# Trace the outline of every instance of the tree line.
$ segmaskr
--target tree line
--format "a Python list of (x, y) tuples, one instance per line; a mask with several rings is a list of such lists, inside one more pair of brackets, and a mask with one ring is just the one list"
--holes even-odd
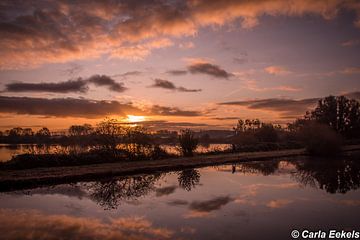
[[(227, 143), (232, 145), (231, 151), (250, 151), (273, 150), (287, 148), (306, 147), (310, 152), (315, 154), (323, 152), (330, 153), (338, 151), (344, 142), (356, 142), (360, 135), (360, 105), (358, 101), (341, 96), (330, 96), (319, 100), (314, 110), (305, 113), (304, 116), (285, 126), (263, 122), (258, 119), (252, 119), (238, 120), (237, 124), (233, 129), (232, 137), (222, 139), (222, 143)], [(119, 144), (123, 144), (121, 149), (132, 153), (146, 152), (150, 149), (156, 150), (158, 154), (163, 154), (159, 145), (161, 138), (139, 126), (131, 127), (122, 124), (114, 119), (106, 119), (95, 126), (89, 124), (75, 125), (69, 127), (67, 136), (53, 136), (48, 128), (44, 127), (35, 132), (30, 128), (23, 128), (17, 127), (0, 133), (0, 141), (4, 143), (56, 143), (81, 144), (90, 146), (94, 149), (101, 149), (116, 154), (119, 149)], [(176, 138), (181, 152), (185, 156), (192, 156), (199, 143), (210, 142), (209, 135), (200, 136), (190, 129), (185, 129), (174, 135), (169, 133), (170, 138)]]
[(271, 143), (282, 143), (286, 145), (298, 145), (307, 149), (311, 153), (317, 155), (330, 155), (341, 151), (341, 146), (345, 143), (358, 143), (360, 136), (360, 106), (359, 102), (353, 99), (349, 99), (344, 96), (329, 96), (319, 100), (314, 110), (306, 112), (304, 116), (283, 127), (269, 123), (264, 123), (257, 119), (251, 120), (239, 120), (236, 127), (234, 127), (234, 136), (231, 142), (233, 143), (234, 149), (239, 150), (245, 146), (253, 146), (257, 144), (266, 142)]

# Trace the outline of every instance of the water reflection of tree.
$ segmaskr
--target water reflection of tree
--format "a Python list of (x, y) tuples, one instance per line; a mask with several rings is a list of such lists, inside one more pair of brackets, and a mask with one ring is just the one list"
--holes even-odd
[(325, 159), (323, 160), (310, 159), (295, 163), (297, 166), (297, 172), (293, 173), (293, 177), (302, 184), (306, 186), (310, 186), (322, 189), (329, 193), (345, 193), (351, 190), (357, 190), (360, 186), (360, 162), (356, 159), (341, 159), (331, 160)]
[(122, 201), (129, 200), (135, 200), (140, 197), (148, 194), (155, 189), (154, 184), (161, 178), (161, 174), (156, 174), (152, 175), (148, 175), (132, 177), (118, 178), (113, 179), (106, 181), (95, 182), (87, 185), (87, 187), (90, 193), (90, 197), (101, 206), (107, 209), (116, 209), (120, 205)]
[(195, 186), (199, 184), (200, 179), (200, 175), (201, 176), (199, 171), (194, 169), (187, 169), (178, 173), (178, 182), (180, 187), (187, 191), (191, 191)]
[(260, 173), (264, 175), (265, 176), (270, 175), (275, 173), (275, 172), (279, 167), (279, 161), (264, 161), (262, 162), (255, 162), (243, 163), (237, 168), (236, 169), (237, 172), (248, 173)]

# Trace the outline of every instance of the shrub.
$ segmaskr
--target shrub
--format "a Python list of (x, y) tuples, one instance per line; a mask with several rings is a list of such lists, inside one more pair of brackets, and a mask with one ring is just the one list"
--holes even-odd
[(150, 156), (151, 160), (152, 158), (153, 160), (166, 158), (172, 157), (174, 156), (166, 152), (167, 151), (163, 149), (158, 145), (154, 145), (151, 152)]
[(199, 139), (195, 138), (194, 133), (193, 131), (189, 129), (184, 129), (186, 130), (181, 130), (181, 132), (179, 136), (179, 140), (180, 148), (181, 151), (184, 156), (193, 156), (193, 153), (196, 148), (197, 148), (198, 144), (198, 140)]
[(342, 142), (341, 136), (328, 126), (326, 125), (310, 121), (304, 125), (299, 133), (302, 140), (303, 141), (307, 151), (312, 155), (330, 155), (337, 154), (341, 152), (341, 148)]
[(260, 142), (274, 142), (278, 141), (278, 130), (271, 124), (262, 124), (262, 126), (255, 132), (255, 136), (257, 137)]

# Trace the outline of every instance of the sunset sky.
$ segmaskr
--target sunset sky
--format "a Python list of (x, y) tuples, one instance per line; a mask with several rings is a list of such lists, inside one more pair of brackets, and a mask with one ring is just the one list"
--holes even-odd
[(108, 116), (122, 120), (143, 121), (148, 128), (178, 128), (229, 129), (236, 124), (237, 118), (258, 118), (267, 122), (286, 123), (302, 115), (314, 106), (319, 98), (329, 95), (346, 95), (352, 98), (360, 99), (360, 1), (330, 0), (285, 1), (280, 0), (236, 1), (195, 0), (83, 1), (33, 1), (1, 0), (0, 8), (0, 130), (17, 126), (37, 128), (44, 125), (52, 129), (64, 129), (73, 124), (91, 123), (95, 124)]

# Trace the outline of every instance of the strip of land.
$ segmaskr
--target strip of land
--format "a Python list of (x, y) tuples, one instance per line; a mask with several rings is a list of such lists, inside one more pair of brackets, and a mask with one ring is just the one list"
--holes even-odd
[[(286, 150), (259, 152), (250, 152), (213, 155), (202, 155), (191, 157), (183, 157), (168, 159), (145, 161), (130, 161), (115, 163), (109, 163), (77, 166), (65, 167), (59, 167), (39, 168), (20, 170), (4, 170), (0, 171), (0, 192), (3, 192), (29, 188), (45, 185), (59, 184), (80, 181), (87, 181), (96, 180), (116, 176), (125, 176), (139, 174), (153, 173), (161, 171), (174, 171), (183, 169), (217, 165), (260, 160), (266, 160), (276, 158), (293, 157), (306, 155), (305, 149), (295, 149), (291, 150)], [(345, 146), (343, 151), (353, 151), (360, 150), (360, 145)]]

